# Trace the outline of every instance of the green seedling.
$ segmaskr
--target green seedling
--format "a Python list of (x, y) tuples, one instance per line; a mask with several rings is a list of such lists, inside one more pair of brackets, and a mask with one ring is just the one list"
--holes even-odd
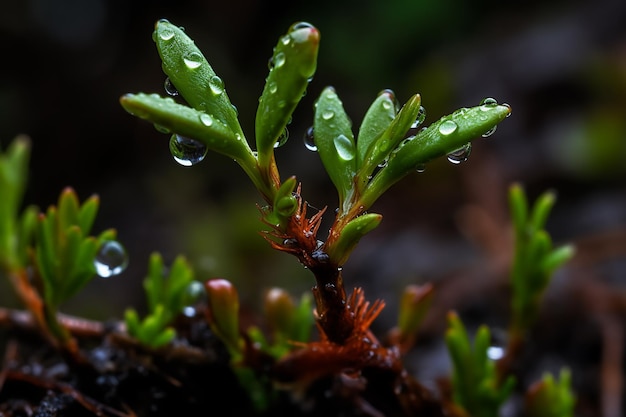
[(452, 377), (453, 399), (455, 404), (463, 409), (471, 417), (497, 417), (501, 406), (513, 390), (515, 381), (511, 375), (502, 383), (499, 379), (495, 361), (489, 358), (488, 351), (491, 344), (490, 332), (487, 326), (481, 326), (478, 330), (472, 343), (465, 327), (456, 313), (452, 312), (448, 314), (448, 329), (446, 333), (446, 341), (452, 361)]
[(562, 369), (557, 380), (551, 374), (546, 373), (541, 380), (530, 387), (526, 395), (525, 403), (527, 416), (538, 417), (569, 417), (574, 416), (575, 398), (571, 385), (571, 373), (566, 369)]
[(177, 334), (171, 324), (175, 317), (181, 313), (185, 307), (191, 306), (202, 292), (202, 285), (193, 278), (193, 271), (184, 257), (180, 256), (176, 258), (167, 272), (161, 256), (158, 252), (150, 256), (148, 274), (143, 283), (147, 298), (148, 314), (141, 320), (136, 310), (132, 308), (127, 309), (124, 317), (128, 333), (146, 346), (157, 348), (170, 343)]

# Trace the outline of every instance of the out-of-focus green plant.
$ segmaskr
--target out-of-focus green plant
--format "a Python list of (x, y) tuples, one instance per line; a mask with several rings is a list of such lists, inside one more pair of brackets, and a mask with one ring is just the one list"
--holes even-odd
[(98, 210), (99, 200), (97, 196), (92, 196), (81, 205), (74, 190), (68, 187), (60, 195), (56, 206), (52, 205), (43, 214), (34, 206), (26, 207), (20, 217), (19, 212), (26, 184), (30, 144), (26, 137), (18, 137), (12, 143), (6, 153), (0, 156), (0, 182), (2, 193), (0, 200), (0, 266), (10, 279), (18, 295), (33, 314), (42, 331), (57, 345), (77, 354), (75, 343), (68, 331), (59, 321), (57, 315), (60, 305), (73, 296), (91, 280), (97, 273), (107, 277), (120, 272), (125, 266), (126, 259), (122, 247), (115, 241), (116, 231), (110, 228), (96, 236), (89, 236)]
[(574, 247), (569, 245), (554, 248), (550, 235), (544, 228), (548, 217), (555, 201), (555, 195), (551, 192), (547, 192), (538, 197), (533, 206), (529, 206), (524, 190), (519, 184), (513, 184), (509, 190), (509, 199), (515, 238), (515, 253), (511, 272), (512, 292), (512, 309), (511, 332), (513, 337), (518, 334), (523, 334), (535, 320), (538, 313), (542, 296), (554, 272), (574, 255)]
[[(488, 358), (490, 343), (489, 329), (485, 326), (480, 327), (475, 337), (473, 351), (471, 350), (468, 336), (459, 318), (455, 313), (451, 313), (448, 320), (449, 326), (446, 340), (453, 364), (453, 382), (454, 401), (472, 416), (497, 416), (499, 408), (513, 388), (514, 378), (509, 374), (510, 364), (519, 353), (526, 333), (537, 317), (542, 296), (555, 271), (574, 255), (574, 249), (570, 245), (554, 248), (549, 233), (544, 229), (550, 211), (555, 201), (555, 195), (550, 192), (543, 193), (530, 208), (526, 195), (520, 184), (512, 184), (509, 189), (509, 201), (514, 231), (514, 260), (511, 268), (512, 308), (507, 345), (502, 358), (497, 362)], [(571, 416), (573, 411), (568, 401), (572, 395), (569, 390), (569, 374), (562, 374), (560, 383), (555, 386), (553, 379), (549, 377), (544, 378), (543, 382), (534, 389), (536, 393), (532, 395), (531, 405), (535, 407), (549, 399), (555, 401), (554, 409), (563, 414), (552, 414), (547, 410), (545, 415)], [(542, 414), (528, 414), (533, 416)]]
[(472, 417), (497, 417), (501, 406), (508, 397), (514, 388), (515, 380), (512, 376), (507, 377), (505, 381), (501, 382), (498, 375), (495, 361), (489, 358), (488, 353), (491, 343), (491, 335), (488, 327), (483, 325), (478, 330), (472, 343), (465, 327), (456, 313), (452, 312), (448, 314), (448, 329), (446, 335), (446, 341), (453, 363), (452, 376), (453, 401)]
[(570, 417), (574, 415), (575, 401), (575, 397), (571, 385), (571, 373), (566, 369), (562, 369), (557, 381), (550, 373), (544, 374), (543, 378), (529, 388), (526, 397), (526, 415), (530, 417)]
[(143, 283), (147, 298), (148, 314), (141, 320), (136, 310), (132, 308), (127, 309), (124, 317), (128, 333), (145, 345), (155, 348), (165, 345), (173, 340), (176, 335), (175, 329), (170, 326), (175, 317), (182, 312), (185, 307), (190, 307), (200, 295), (203, 290), (200, 282), (194, 280), (194, 271), (183, 256), (178, 256), (167, 271), (165, 267), (161, 255), (155, 252), (151, 256), (149, 260), (148, 274)]

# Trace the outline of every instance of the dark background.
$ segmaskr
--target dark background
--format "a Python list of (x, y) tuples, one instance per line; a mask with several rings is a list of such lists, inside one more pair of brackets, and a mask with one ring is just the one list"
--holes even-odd
[[(179, 253), (189, 256), (199, 279), (221, 276), (235, 281), (251, 310), (259, 301), (259, 291), (273, 285), (289, 286), (297, 295), (312, 286), (311, 276), (287, 255), (274, 253), (256, 232), (261, 226), (255, 206), (261, 199), (238, 166), (220, 155), (209, 154), (203, 163), (191, 168), (178, 167), (169, 154), (166, 136), (122, 110), (118, 100), (125, 92), (163, 92), (164, 77), (151, 35), (155, 21), (163, 17), (185, 28), (223, 80), (250, 142), (256, 108), (274, 43), (296, 21), (309, 21), (322, 32), (317, 72), (289, 127), (290, 141), (276, 152), (282, 177), (295, 174), (302, 181), (304, 198), (314, 207), (333, 206), (337, 200), (317, 156), (305, 150), (301, 138), (313, 119), (312, 103), (325, 86), (334, 85), (356, 129), (373, 98), (384, 88), (392, 88), (402, 103), (417, 91), (427, 112), (426, 125), (459, 107), (476, 105), (486, 96), (511, 105), (513, 112), (489, 139), (476, 141), (468, 161), (456, 167), (442, 159), (395, 185), (372, 209), (386, 216), (380, 227), (364, 239), (344, 269), (347, 288), (363, 284), (371, 297), (385, 297), (389, 306), (382, 319), (392, 320), (401, 288), (409, 282), (437, 281), (470, 270), (507, 247), (491, 248), (471, 233), (475, 221), (462, 216), (468, 207), (480, 207), (500, 230), (502, 242), (508, 240), (506, 189), (513, 180), (523, 183), (532, 199), (548, 188), (557, 192), (558, 200), (547, 227), (558, 244), (618, 233), (617, 255), (589, 272), (624, 293), (624, 228), (626, 218), (626, 3), (621, 0), (526, 2), (430, 0), (277, 2), (263, 1), (177, 1), (33, 0), (3, 2), (0, 24), (0, 143), (3, 149), (19, 133), (33, 138), (31, 174), (26, 200), (43, 208), (54, 203), (63, 187), (72, 186), (83, 200), (95, 192), (101, 197), (101, 209), (94, 233), (113, 226), (131, 256), (128, 271), (114, 279), (94, 281), (81, 299), (69, 302), (66, 309), (94, 318), (120, 317), (128, 305), (142, 305), (141, 284), (150, 252), (160, 251), (168, 263)], [(11, 298), (3, 289), (0, 300), (10, 306)]]

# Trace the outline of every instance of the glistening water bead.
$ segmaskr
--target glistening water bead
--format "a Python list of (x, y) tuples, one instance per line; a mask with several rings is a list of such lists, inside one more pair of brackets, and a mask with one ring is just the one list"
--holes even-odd
[(305, 133), (303, 140), (305, 145), (306, 149), (313, 152), (317, 151), (317, 147), (315, 143), (314, 133), (314, 129), (313, 126), (310, 126)]
[(170, 137), (169, 148), (171, 153), (175, 161), (184, 166), (188, 167), (196, 164), (204, 159), (208, 151), (208, 149), (202, 142), (176, 134), (175, 134)]
[(448, 161), (454, 164), (459, 164), (463, 162), (467, 161), (471, 152), (472, 145), (470, 141), (468, 143), (452, 152), (450, 152), (447, 156)]
[(124, 271), (128, 264), (128, 257), (125, 249), (118, 241), (111, 240), (103, 243), (95, 257), (94, 262), (94, 266), (98, 275), (103, 278), (108, 278), (119, 274)]
[(168, 76), (165, 80), (164, 84), (164, 88), (167, 94), (171, 96), (178, 96), (179, 94), (178, 90), (176, 88)]

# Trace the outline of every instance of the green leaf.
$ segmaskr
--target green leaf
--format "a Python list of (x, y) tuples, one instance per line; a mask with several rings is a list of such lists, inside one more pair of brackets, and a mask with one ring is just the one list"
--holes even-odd
[(395, 94), (390, 90), (384, 90), (379, 93), (377, 97), (370, 106), (364, 117), (358, 132), (357, 149), (358, 165), (361, 165), (371, 144), (382, 132), (388, 128), (397, 113)]
[(155, 94), (127, 94), (121, 97), (120, 102), (126, 111), (136, 116), (154, 123), (180, 135), (200, 141), (213, 151), (252, 165), (256, 164), (256, 160), (243, 136), (232, 129), (221, 121), (206, 113), (177, 103), (170, 97), (165, 98)]
[[(162, 61), (163, 70), (180, 94), (193, 108), (210, 116), (234, 134), (239, 134), (243, 137), (237, 116), (237, 112), (231, 103), (226, 93), (223, 80), (217, 76), (213, 69), (192, 39), (180, 28), (163, 19), (156, 22), (153, 37)], [(175, 129), (169, 129), (181, 134), (186, 134)]]
[(459, 109), (452, 114), (444, 117), (416, 135), (413, 139), (402, 142), (397, 148), (393, 150), (385, 167), (381, 169), (368, 185), (361, 200), (366, 207), (370, 206), (382, 193), (404, 176), (412, 172), (425, 163), (437, 157), (445, 155), (458, 149), (474, 139), (491, 130), (509, 115), (511, 110), (508, 105), (484, 104), (476, 107)]
[(351, 122), (344, 110), (343, 105), (333, 87), (326, 87), (315, 104), (314, 128), (315, 142), (322, 162), (331, 180), (338, 191), (340, 212), (344, 209), (343, 205), (353, 193), (353, 180), (356, 173), (356, 151), (354, 137), (351, 128)]
[(350, 220), (343, 228), (326, 243), (325, 250), (335, 265), (343, 265), (347, 260), (350, 254), (362, 237), (376, 228), (382, 220), (383, 216), (376, 213), (367, 213)]
[(374, 138), (369, 146), (359, 169), (359, 183), (361, 187), (368, 182), (374, 170), (385, 163), (395, 149), (404, 141), (410, 141), (406, 137), (407, 133), (416, 120), (421, 108), (421, 99), (419, 95), (415, 93), (401, 109), (386, 129), (381, 132), (378, 136)]
[(259, 165), (263, 167), (269, 165), (274, 148), (279, 138), (284, 132), (294, 110), (306, 91), (307, 85), (315, 73), (319, 43), (319, 33), (316, 28), (306, 22), (300, 22), (291, 26), (287, 34), (281, 37), (275, 47), (270, 63), (271, 67), (257, 109), (255, 127)]
[(89, 234), (95, 220), (99, 207), (99, 196), (93, 195), (82, 204), (84, 205), (81, 206), (78, 214), (77, 223), (85, 235)]

